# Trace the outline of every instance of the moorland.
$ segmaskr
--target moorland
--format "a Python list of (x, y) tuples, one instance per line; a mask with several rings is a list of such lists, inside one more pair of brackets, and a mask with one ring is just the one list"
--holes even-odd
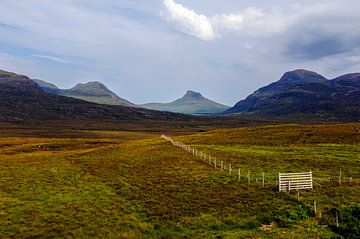
[[(7, 123), (1, 124), (0, 151), (0, 233), (2, 238), (334, 238), (338, 237), (353, 238), (359, 237), (360, 143), (360, 124), (288, 124), (276, 122), (263, 122), (253, 126), (245, 119), (243, 124), (222, 126), (211, 124), (158, 123), (124, 124), (89, 123), (85, 124), (71, 122), (54, 127), (50, 125), (22, 125)], [(243, 172), (251, 172), (250, 184), (245, 173), (239, 181), (237, 175), (230, 175), (205, 163), (198, 158), (160, 138), (160, 134), (165, 134), (190, 146), (231, 164)], [(314, 175), (314, 189), (297, 192), (278, 192), (276, 179), (279, 172), (295, 172), (312, 170)], [(265, 184), (260, 181), (264, 172)], [(339, 170), (343, 173), (339, 182)], [(314, 200), (317, 208), (315, 213)]]

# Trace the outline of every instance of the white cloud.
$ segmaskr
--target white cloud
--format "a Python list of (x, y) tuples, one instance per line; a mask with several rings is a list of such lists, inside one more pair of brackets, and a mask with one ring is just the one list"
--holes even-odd
[(67, 64), (76, 63), (74, 62), (65, 60), (58, 57), (43, 55), (35, 54), (31, 56), (35, 57), (45, 59), (60, 63)]
[(166, 12), (162, 14), (166, 19), (176, 24), (176, 27), (181, 31), (185, 33), (199, 38), (203, 40), (212, 40), (216, 38), (216, 34), (212, 24), (209, 20), (207, 16), (200, 14), (196, 13), (196, 12), (185, 7), (180, 4), (175, 3), (173, 0), (164, 0), (163, 3), (166, 9)]
[(253, 46), (251, 44), (245, 43), (244, 46), (246, 49), (251, 50), (253, 49)]
[(250, 7), (239, 13), (223, 14), (217, 14), (213, 16), (206, 16), (189, 9), (182, 5), (177, 3), (172, 0), (162, 0), (166, 10), (166, 12), (161, 14), (167, 21), (174, 23), (176, 28), (186, 34), (197, 37), (202, 40), (213, 40), (220, 37), (220, 34), (231, 32), (239, 34), (254, 35), (260, 35), (279, 32), (285, 29), (286, 25), (286, 21), (284, 21), (284, 16), (274, 11), (270, 13), (266, 13), (261, 9)]
[(244, 23), (244, 18), (243, 16), (239, 14), (234, 14), (226, 15), (222, 14), (224, 15), (216, 15), (212, 18), (212, 22), (219, 27), (222, 27), (228, 29), (241, 29)]
[(253, 7), (249, 7), (242, 12), (237, 14), (226, 14), (216, 15), (211, 18), (211, 22), (218, 32), (222, 32), (227, 31), (234, 32), (240, 34), (245, 34), (249, 36), (257, 36), (267, 34), (277, 33), (283, 31), (286, 27), (288, 23), (286, 20), (286, 16), (274, 11), (266, 14), (263, 10)]

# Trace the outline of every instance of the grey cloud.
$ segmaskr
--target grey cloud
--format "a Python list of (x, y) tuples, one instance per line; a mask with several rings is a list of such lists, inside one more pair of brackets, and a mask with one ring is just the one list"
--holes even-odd
[(308, 34), (311, 36), (305, 37), (299, 36), (295, 39), (291, 39), (287, 45), (286, 54), (291, 57), (302, 60), (315, 60), (330, 56), (353, 51), (356, 47), (360, 46), (360, 38), (351, 39), (351, 43), (348, 39), (343, 39), (342, 36), (336, 35), (329, 35), (325, 33), (320, 33), (302, 32), (298, 34)]
[(293, 23), (289, 25), (287, 30), (282, 36), (285, 48), (283, 49), (286, 56), (295, 60), (312, 60), (321, 60), (327, 57), (339, 55), (346, 53), (351, 53), (360, 47), (360, 16), (357, 9), (359, 9), (360, 4), (353, 1), (344, 1), (340, 3), (325, 5), (319, 5), (313, 9), (308, 9), (296, 19)]

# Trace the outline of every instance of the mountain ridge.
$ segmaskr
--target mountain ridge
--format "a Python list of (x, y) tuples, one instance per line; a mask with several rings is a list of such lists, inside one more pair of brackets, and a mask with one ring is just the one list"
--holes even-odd
[(39, 84), (42, 89), (46, 92), (59, 95), (70, 97), (83, 100), (90, 102), (101, 104), (112, 105), (119, 105), (129, 107), (138, 107), (137, 105), (127, 100), (120, 97), (109, 89), (102, 83), (98, 81), (92, 81), (85, 83), (78, 83), (73, 87), (69, 89), (60, 89), (55, 85), (51, 83), (41, 80), (33, 80)]
[(297, 117), (301, 118), (313, 117), (322, 119), (326, 119), (360, 121), (360, 73), (352, 73), (340, 76), (333, 79), (329, 80), (315, 72), (303, 70), (295, 70), (286, 73), (277, 81), (257, 90), (246, 98), (238, 102), (231, 108), (225, 111), (224, 114), (231, 114), (254, 115), (265, 117)]
[(204, 97), (198, 92), (188, 90), (183, 97), (180, 98), (168, 103), (152, 103), (142, 104), (141, 106), (148, 109), (164, 111), (180, 113), (196, 115), (216, 114), (224, 111), (230, 107), (216, 102)]
[(186, 120), (190, 116), (166, 112), (161, 112), (138, 108), (121, 106), (105, 105), (93, 103), (78, 99), (49, 93), (44, 91), (37, 83), (28, 77), (3, 71), (0, 71), (0, 122), (33, 122), (51, 120), (89, 120), (114, 121), (125, 121), (162, 120), (168, 121), (177, 120)]

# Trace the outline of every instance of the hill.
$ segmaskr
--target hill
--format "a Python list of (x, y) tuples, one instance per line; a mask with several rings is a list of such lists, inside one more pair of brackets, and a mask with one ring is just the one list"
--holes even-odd
[(174, 112), (188, 114), (199, 115), (214, 114), (222, 112), (230, 107), (220, 104), (204, 97), (198, 92), (188, 91), (183, 97), (172, 102), (168, 103), (151, 103), (140, 105), (143, 107), (149, 109), (164, 111)]
[(305, 70), (295, 70), (284, 74), (280, 80), (258, 90), (251, 94), (244, 100), (240, 101), (233, 107), (224, 112), (227, 114), (257, 115), (263, 117), (270, 117), (291, 118), (306, 119), (310, 118), (315, 119), (349, 121), (360, 121), (360, 74), (358, 73), (344, 75), (331, 80), (329, 80), (317, 73)]
[(188, 116), (173, 113), (161, 112), (131, 107), (104, 105), (98, 104), (63, 96), (48, 93), (43, 91), (41, 87), (36, 82), (25, 76), (15, 74), (4, 71), (0, 71), (0, 121), (6, 122), (23, 121), (33, 122), (31, 121), (58, 120), (90, 119), (95, 120), (113, 120), (117, 121), (122, 120), (172, 120), (187, 119)]
[(37, 79), (33, 79), (33, 81), (37, 83), (42, 89), (44, 91), (49, 93), (58, 94), (59, 91), (61, 91), (57, 86), (51, 83), (41, 80)]
[(70, 97), (83, 100), (90, 102), (101, 104), (112, 105), (118, 105), (130, 107), (138, 107), (137, 105), (130, 102), (120, 97), (110, 90), (103, 84), (97, 81), (85, 83), (80, 83), (70, 89), (60, 89), (53, 84), (40, 80), (34, 80), (44, 91), (50, 93)]

